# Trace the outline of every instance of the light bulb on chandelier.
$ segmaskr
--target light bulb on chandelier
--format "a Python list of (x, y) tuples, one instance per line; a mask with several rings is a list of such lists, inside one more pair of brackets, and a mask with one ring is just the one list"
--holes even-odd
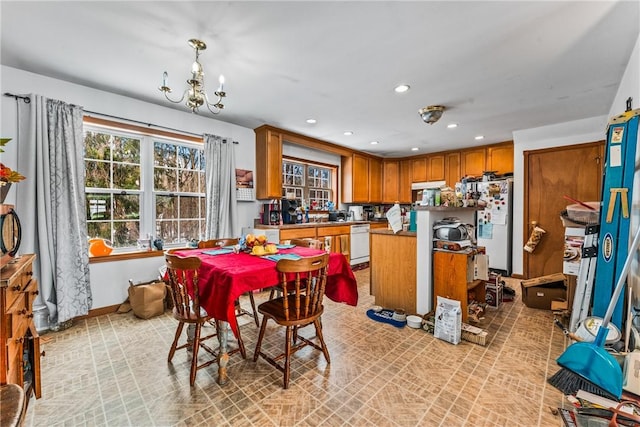
[(198, 60), (201, 51), (206, 50), (206, 45), (203, 41), (196, 39), (190, 39), (189, 44), (195, 51), (195, 60), (191, 67), (191, 75), (187, 82), (188, 87), (183, 93), (182, 97), (178, 100), (171, 99), (168, 94), (173, 91), (168, 85), (168, 72), (163, 72), (162, 84), (158, 89), (164, 93), (166, 99), (173, 103), (180, 103), (186, 100), (185, 104), (189, 108), (196, 114), (201, 106), (205, 105), (212, 114), (218, 114), (225, 107), (221, 102), (226, 95), (224, 91), (224, 76), (220, 75), (219, 80), (219, 89), (213, 93), (217, 98), (216, 102), (211, 102), (208, 97), (205, 90), (204, 72), (202, 66)]

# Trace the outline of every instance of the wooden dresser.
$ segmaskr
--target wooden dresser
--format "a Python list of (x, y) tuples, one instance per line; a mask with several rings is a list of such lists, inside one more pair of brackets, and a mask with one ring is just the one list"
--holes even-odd
[(38, 399), (41, 395), (40, 356), (40, 343), (33, 319), (33, 302), (38, 294), (37, 280), (33, 276), (32, 264), (35, 258), (35, 254), (27, 254), (16, 258), (14, 262), (3, 266), (0, 272), (0, 313), (1, 317), (0, 340), (2, 347), (0, 354), (0, 384), (12, 383), (22, 386), (27, 397), (33, 392)]

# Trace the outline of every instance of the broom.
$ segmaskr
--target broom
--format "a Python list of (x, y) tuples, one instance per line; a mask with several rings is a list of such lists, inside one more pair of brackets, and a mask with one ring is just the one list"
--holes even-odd
[(558, 372), (548, 379), (549, 384), (566, 394), (576, 394), (578, 390), (583, 390), (612, 399), (619, 400), (622, 394), (622, 370), (616, 359), (603, 348), (608, 332), (608, 325), (614, 310), (615, 306), (624, 286), (631, 265), (632, 259), (640, 244), (640, 226), (636, 233), (628, 255), (624, 265), (602, 323), (599, 328), (594, 343), (578, 342), (570, 345), (556, 361), (562, 368)]

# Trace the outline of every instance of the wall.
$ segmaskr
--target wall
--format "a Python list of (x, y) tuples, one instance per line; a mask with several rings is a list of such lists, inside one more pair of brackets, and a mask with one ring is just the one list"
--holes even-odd
[[(60, 80), (53, 79), (2, 65), (0, 71), (1, 93), (9, 92), (15, 94), (37, 94), (82, 106), (86, 110), (164, 126), (196, 134), (209, 133), (229, 137), (239, 142), (236, 146), (236, 167), (244, 169), (255, 170), (255, 135), (253, 130), (213, 119), (210, 115), (201, 115), (193, 114), (186, 109), (178, 110), (136, 100), (111, 93), (90, 88)], [(137, 260), (91, 264), (91, 285), (94, 298), (94, 309), (123, 302), (126, 297), (126, 288), (130, 278), (136, 281), (151, 280), (158, 276), (158, 268), (163, 262), (162, 257)], [(6, 147), (1, 159), (8, 166), (16, 166), (18, 155), (31, 155), (33, 148), (21, 146), (16, 134), (16, 107), (14, 98), (1, 96), (1, 137), (13, 139)], [(258, 202), (239, 202), (238, 207), (239, 224), (236, 233), (239, 237), (242, 227), (253, 225), (253, 220), (258, 214)], [(15, 204), (17, 212), (32, 209), (34, 200), (17, 200), (15, 188), (12, 188), (5, 203)], [(20, 253), (29, 253), (35, 250), (25, 246), (20, 248)]]

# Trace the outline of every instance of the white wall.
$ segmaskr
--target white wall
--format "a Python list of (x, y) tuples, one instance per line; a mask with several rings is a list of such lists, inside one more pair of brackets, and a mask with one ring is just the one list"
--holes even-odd
[[(236, 167), (244, 169), (255, 170), (255, 135), (253, 130), (217, 120), (205, 115), (196, 115), (186, 110), (180, 111), (63, 81), (54, 79), (8, 67), (2, 66), (0, 70), (0, 93), (27, 94), (32, 93), (82, 106), (86, 110), (168, 127), (187, 132), (199, 134), (208, 133), (229, 137), (240, 143), (236, 146)], [(137, 260), (91, 264), (91, 285), (94, 298), (94, 309), (123, 302), (126, 297), (126, 289), (129, 279), (136, 281), (151, 280), (158, 276), (158, 268), (163, 262), (162, 256)], [(1, 161), (10, 167), (15, 167), (19, 150), (19, 155), (32, 155), (34, 148), (22, 146), (17, 137), (17, 119), (15, 99), (2, 96), (0, 105), (1, 125), (0, 133), (3, 138), (13, 138), (2, 153)], [(253, 226), (253, 219), (258, 217), (258, 202), (253, 202), (238, 202), (239, 223), (236, 233), (239, 237), (242, 227)], [(34, 200), (16, 200), (16, 191), (12, 188), (5, 203), (15, 204), (17, 212), (34, 208)], [(21, 247), (21, 253), (33, 252), (33, 248)]]

